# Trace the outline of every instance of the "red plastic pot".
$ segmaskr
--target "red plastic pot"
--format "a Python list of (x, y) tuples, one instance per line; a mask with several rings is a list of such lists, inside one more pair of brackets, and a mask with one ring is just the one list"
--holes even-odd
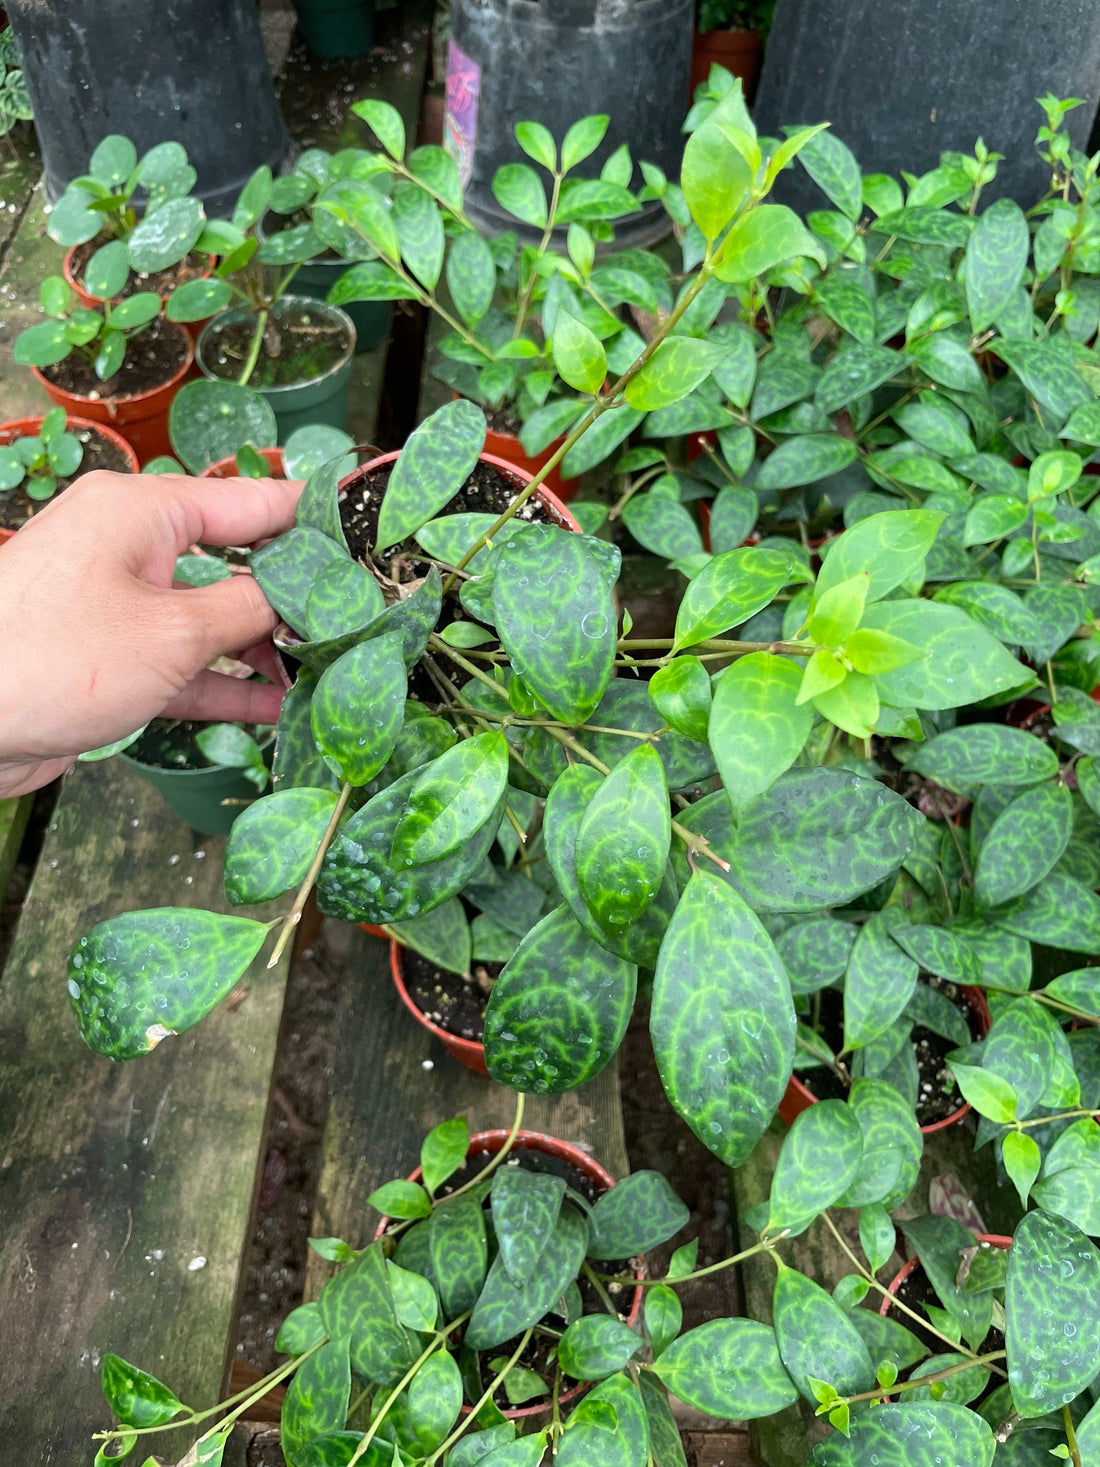
[[(202, 471), (199, 478), (227, 479), (240, 477), (236, 456), (230, 456), (212, 464)], [(265, 448), (258, 450), (270, 469), (272, 477), (281, 479), (286, 477), (282, 448)]]
[[(486, 433), (485, 452), (512, 465), (531, 477), (541, 470), (565, 440), (563, 435), (554, 440), (540, 453), (532, 457), (526, 454), (518, 436), (489, 428)], [(542, 486), (562, 501), (567, 501), (575, 495), (579, 481), (575, 479), (562, 480), (559, 464), (546, 476)]]
[[(419, 1023), (440, 1041), (450, 1054), (475, 1073), (488, 1077), (488, 1071), (485, 1063), (483, 1043), (462, 1038), (452, 1034), (432, 1021), (414, 1001), (408, 992), (403, 980), (401, 945), (395, 940), (390, 941), (390, 968), (396, 989), (404, 1005)], [(385, 936), (380, 929), (361, 924), (365, 930)]]
[[(98, 309), (104, 305), (104, 300), (90, 294), (76, 278), (72, 268), (72, 261), (79, 246), (73, 246), (66, 251), (62, 264), (62, 273), (65, 280), (77, 297), (82, 307)], [(198, 322), (180, 323), (195, 342), (210, 317)], [(217, 262), (215, 257), (208, 256), (208, 266), (196, 279), (209, 279)], [(169, 296), (164, 294), (161, 298), (163, 308), (167, 303)]]
[(142, 465), (159, 456), (170, 456), (172, 452), (168, 431), (168, 415), (173, 398), (192, 368), (194, 357), (193, 341), (181, 326), (171, 323), (187, 345), (184, 362), (167, 382), (155, 388), (129, 396), (94, 399), (69, 393), (51, 383), (37, 367), (30, 369), (53, 403), (65, 408), (69, 416), (115, 427), (133, 449)]
[[(537, 1133), (521, 1130), (516, 1134), (515, 1148), (538, 1151), (571, 1165), (603, 1192), (615, 1186), (615, 1180), (591, 1156), (572, 1144)], [(481, 1151), (495, 1155), (504, 1145), (511, 1132), (501, 1129), (477, 1133), (471, 1136), (467, 1156)], [(508, 1419), (521, 1420), (549, 1412), (549, 1403), (544, 1402), (529, 1406), (510, 1408), (503, 1412)], [(628, 1325), (634, 1326), (642, 1310), (644, 1291), (640, 1285), (635, 1288), (627, 1320)], [(559, 1406), (574, 1401), (589, 1387), (587, 1381), (575, 1385), (559, 1396)], [(392, 1219), (383, 1216), (374, 1235), (375, 1240), (381, 1238)], [(420, 1183), (422, 1172), (418, 1166), (406, 1180)], [(471, 1408), (463, 1403), (462, 1414), (468, 1414)], [(645, 1275), (640, 1268), (635, 1276), (641, 1279)]]
[[(70, 415), (66, 422), (66, 429), (92, 430), (125, 455), (130, 463), (129, 472), (135, 474), (139, 472), (138, 460), (131, 445), (119, 434), (105, 425), (88, 419)], [(0, 425), (0, 446), (7, 445), (17, 438), (37, 435), (44, 420), (42, 415), (10, 420)], [(0, 527), (0, 546), (18, 532)]]
[[(792, 1074), (786, 1091), (777, 1112), (786, 1124), (791, 1125), (797, 1116), (812, 1105), (817, 1103), (818, 1099), (796, 1075)], [(961, 991), (966, 997), (972, 1012), (976, 1015), (982, 1035), (988, 1032), (991, 1025), (991, 1019), (983, 990), (975, 986), (961, 985)], [(919, 1127), (923, 1135), (934, 1134), (960, 1121), (971, 1109), (970, 1103), (964, 1101), (956, 1111), (938, 1121)]]
[(763, 39), (758, 31), (745, 29), (731, 30), (716, 29), (705, 33), (695, 32), (692, 55), (691, 86), (693, 94), (696, 87), (708, 79), (712, 63), (720, 64), (733, 75), (741, 79), (746, 100), (751, 103), (754, 98), (762, 63)]
[[(914, 1271), (920, 1264), (919, 1256), (915, 1256), (904, 1263), (888, 1286), (888, 1293), (882, 1299), (879, 1309), (879, 1314), (886, 1317), (891, 1307), (891, 1301), (896, 1295), (901, 1285)], [(976, 1241), (1001, 1250), (1007, 1250), (1011, 1247), (1012, 1239), (1007, 1235), (975, 1234)]]

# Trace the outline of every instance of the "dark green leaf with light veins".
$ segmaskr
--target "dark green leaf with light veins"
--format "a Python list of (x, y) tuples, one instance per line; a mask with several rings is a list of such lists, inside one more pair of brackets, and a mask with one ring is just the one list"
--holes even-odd
[(1038, 585), (1030, 588), (1025, 595), (1023, 603), (1035, 622), (1035, 632), (1023, 643), (1029, 655), (1036, 663), (1048, 660), (1072, 637), (1087, 614), (1081, 588), (1062, 585)]
[(794, 578), (789, 558), (781, 552), (759, 548), (741, 548), (713, 558), (690, 583), (677, 615), (675, 644), (677, 649), (715, 637), (746, 620), (771, 602), (781, 589)]
[(912, 924), (898, 923), (892, 931), (893, 940), (927, 972), (956, 983), (972, 984), (981, 979), (981, 965), (976, 953), (963, 938), (946, 928), (925, 924)]
[[(713, 553), (718, 554), (740, 547), (755, 525), (759, 511), (759, 502), (752, 492), (733, 484), (728, 484), (719, 493), (711, 506), (710, 531), (711, 546)], [(751, 435), (751, 428), (745, 430)]]
[(488, 1262), (488, 1251), (484, 1212), (480, 1197), (473, 1193), (440, 1202), (433, 1210), (428, 1223), (428, 1241), (432, 1275), (446, 1319), (451, 1320), (473, 1307), (485, 1281)]
[(563, 1205), (550, 1239), (544, 1248), (537, 1273), (521, 1286), (515, 1285), (508, 1276), (500, 1255), (494, 1260), (466, 1330), (465, 1342), (473, 1349), (484, 1350), (509, 1340), (540, 1320), (556, 1303), (579, 1271), (584, 1258), (588, 1225), (575, 1207)]
[(640, 1336), (626, 1324), (609, 1315), (588, 1315), (576, 1320), (568, 1326), (558, 1345), (558, 1361), (565, 1374), (579, 1380), (601, 1380), (624, 1368), (641, 1347), (643, 1342)]
[(419, 587), (410, 595), (390, 605), (380, 614), (359, 627), (325, 641), (303, 641), (276, 635), (276, 645), (319, 674), (355, 646), (382, 636), (391, 631), (400, 635), (405, 663), (410, 668), (418, 661), (427, 644), (428, 638), (438, 619), (441, 607), (441, 580), (438, 570), (433, 565)]
[(1079, 882), (1056, 869), (1029, 892), (991, 914), (993, 920), (1008, 931), (1049, 947), (1094, 954), (1100, 951), (1100, 898)]
[(984, 1340), (989, 1328), (991, 1316), (991, 1295), (966, 1293), (957, 1283), (962, 1251), (976, 1245), (973, 1235), (954, 1218), (940, 1215), (928, 1215), (901, 1221), (899, 1225), (912, 1250), (918, 1257), (942, 1305), (961, 1326), (964, 1338), (976, 1350)]
[(688, 1222), (690, 1214), (685, 1204), (678, 1198), (668, 1182), (659, 1172), (642, 1170), (633, 1173), (601, 1196), (596, 1203), (590, 1219), (591, 1233), (589, 1252), (593, 1257), (611, 1260), (647, 1252), (670, 1238)]
[(296, 681), (284, 698), (276, 730), (276, 743), (273, 767), (273, 783), (277, 791), (300, 787), (338, 789), (339, 782), (318, 751), (313, 738), (310, 709), (312, 697), (317, 683), (317, 675), (308, 668), (303, 667), (299, 671)]
[(501, 732), (491, 731), (466, 739), (419, 770), (419, 777), (410, 791), (407, 808), (395, 834), (389, 858), (395, 866), (433, 862), (448, 855), (473, 836), (500, 808), (507, 784), (508, 766), (507, 742)]
[(1038, 1210), (1027, 1213), (1014, 1234), (1006, 1285), (1006, 1345), (1010, 1386), (1016, 1410), (1026, 1419), (1057, 1409), (1085, 1389), (1100, 1369), (1100, 1318), (1093, 1303), (1100, 1294), (1100, 1254), (1090, 1240), (1068, 1221)]
[(1100, 1018), (1100, 968), (1083, 968), (1060, 975), (1043, 990), (1047, 995), (1088, 1015)]
[(797, 1400), (798, 1392), (781, 1361), (774, 1331), (767, 1326), (744, 1318), (714, 1319), (683, 1334), (665, 1350), (653, 1369), (674, 1396), (712, 1416), (750, 1421), (772, 1415)]
[(318, 1299), (323, 1324), (331, 1340), (347, 1337), (350, 1341), (352, 1366), (356, 1373), (382, 1385), (394, 1385), (417, 1356), (418, 1350), (415, 1338), (397, 1319), (381, 1241), (372, 1244), (353, 1262), (345, 1266), (323, 1286)]
[(876, 1310), (857, 1308), (849, 1312), (849, 1317), (866, 1344), (871, 1358), (876, 1366), (884, 1360), (893, 1362), (900, 1371), (914, 1364), (928, 1353), (928, 1348), (910, 1331), (891, 1317), (880, 1315)]
[(853, 343), (837, 354), (824, 370), (816, 388), (815, 400), (819, 408), (827, 414), (832, 414), (855, 399), (872, 391), (905, 367), (904, 359), (900, 354), (882, 346)]
[(985, 907), (995, 907), (1028, 891), (1044, 879), (1061, 858), (1069, 842), (1073, 820), (1072, 795), (1066, 787), (1047, 782), (1023, 793), (998, 815), (979, 850), (974, 872), (974, 891), (979, 904)]
[(948, 1039), (956, 1046), (966, 1045), (970, 1039), (970, 1030), (959, 1004), (951, 1001), (944, 992), (928, 983), (918, 983), (905, 1007), (905, 1017)]
[[(418, 529), (415, 538), (424, 550), (431, 556), (446, 564), (457, 565), (470, 548), (496, 523), (497, 516), (486, 513), (465, 513), (446, 515), (429, 521)], [(481, 574), (489, 557), (489, 547), (482, 547), (474, 555), (465, 568), (472, 574)], [(522, 522), (510, 521), (494, 538), (493, 544), (500, 544), (522, 528)]]
[(185, 1408), (175, 1395), (156, 1378), (133, 1366), (117, 1355), (108, 1352), (103, 1359), (101, 1374), (101, 1386), (108, 1404), (123, 1425), (141, 1428), (157, 1427), (164, 1424)]
[(770, 1120), (784, 1092), (793, 1060), (795, 1020), (786, 972), (764, 928), (736, 892), (721, 879), (700, 869), (693, 874), (663, 941), (654, 981), (650, 1028), (662, 1081), (673, 1105), (707, 1147), (729, 1165), (738, 1165), (746, 1158)]
[(430, 912), (402, 922), (387, 924), (397, 941), (425, 957), (433, 964), (446, 970), (463, 975), (469, 974), (471, 958), (471, 927), (461, 903), (457, 898), (452, 898)]
[(447, 257), (446, 274), (448, 288), (458, 313), (469, 327), (476, 327), (491, 306), (497, 280), (496, 266), (490, 248), (474, 231), (467, 231), (453, 241)]
[(755, 911), (809, 912), (849, 903), (896, 871), (916, 841), (924, 817), (878, 781), (839, 769), (801, 768), (788, 771), (750, 808), (735, 831), (730, 816), (728, 801), (722, 792), (703, 798), (681, 815), (680, 822), (693, 832), (704, 835), (719, 854), (731, 862), (729, 879)]
[(780, 1263), (773, 1301), (773, 1321), (780, 1355), (786, 1369), (804, 1399), (817, 1402), (809, 1378), (827, 1381), (843, 1396), (868, 1389), (873, 1384), (874, 1368), (866, 1346), (847, 1313), (814, 1281)]
[(1091, 1237), (1100, 1234), (1100, 1129), (1091, 1116), (1073, 1123), (1059, 1136), (1044, 1158), (1039, 1181), (1032, 1188), (1032, 1200), (1046, 1212), (1066, 1219)]
[(588, 936), (565, 905), (543, 918), (524, 939), (497, 979), (485, 1015), (485, 1059), (490, 1075), (500, 1083), (528, 1093), (561, 1093), (589, 1080), (607, 1064), (623, 1039), (635, 998), (637, 971), (634, 965), (616, 957)]
[(910, 1467), (936, 1467), (950, 1463), (952, 1467), (992, 1467), (996, 1443), (990, 1426), (974, 1412), (953, 1402), (937, 1402), (882, 1405), (875, 1412), (852, 1419), (850, 1438), (835, 1432), (813, 1449), (812, 1467)]
[(639, 1372), (638, 1386), (645, 1408), (649, 1431), (650, 1445), (654, 1467), (688, 1467), (678, 1427), (669, 1403), (667, 1393), (661, 1384), (650, 1372)]
[(867, 599), (874, 602), (919, 572), (943, 519), (941, 511), (923, 510), (886, 511), (861, 520), (833, 541), (817, 579), (816, 594), (818, 598), (826, 591), (858, 574), (866, 572), (870, 577)]
[(326, 641), (365, 626), (385, 611), (385, 602), (379, 585), (363, 566), (347, 557), (321, 569), (313, 582), (306, 605), (304, 629), (310, 641)]
[(638, 966), (652, 968), (656, 964), (658, 950), (677, 897), (675, 886), (667, 869), (660, 892), (638, 920), (616, 937), (608, 936), (597, 924), (582, 895), (576, 872), (575, 856), (577, 833), (591, 798), (602, 782), (600, 774), (592, 767), (578, 762), (568, 767), (554, 783), (547, 801), (543, 830), (549, 864), (558, 887), (577, 920), (590, 937), (613, 953)]
[(387, 860), (393, 836), (405, 810), (407, 798), (420, 773), (415, 768), (378, 793), (340, 828), (323, 863), (317, 887), (320, 910), (341, 920), (382, 924), (406, 920), (434, 909), (458, 894), (468, 882), (489, 853), (499, 820), (492, 819), (480, 828), (466, 846), (430, 866), (395, 869)]
[(1052, 777), (1058, 769), (1057, 756), (1047, 744), (1026, 731), (995, 724), (979, 723), (947, 730), (918, 746), (908, 766), (948, 788), (956, 789), (977, 784), (994, 784), (1004, 786), (1028, 785)]
[(891, 925), (902, 925), (886, 911), (873, 915), (860, 929), (851, 952), (844, 983), (844, 1044), (847, 1049), (859, 1048), (885, 1031), (902, 1014), (916, 986), (919, 966), (891, 939)]
[[(862, 185), (859, 165), (851, 151), (834, 133), (826, 130), (815, 134), (802, 145), (797, 155), (801, 165), (834, 205), (853, 223), (859, 220), (863, 208)], [(784, 130), (789, 137), (796, 129), (787, 126)]]
[(998, 339), (990, 346), (1019, 376), (1027, 390), (1051, 414), (1051, 428), (1060, 425), (1075, 407), (1094, 401), (1092, 391), (1076, 368), (1071, 342), (1064, 336), (1031, 341)]
[(685, 655), (676, 658), (670, 663), (656, 671), (648, 684), (649, 696), (669, 726), (686, 737), (703, 743), (707, 738), (712, 695), (709, 676), (703, 663), (697, 658)]
[(554, 1458), (556, 1467), (591, 1467), (596, 1461), (603, 1467), (646, 1467), (649, 1451), (649, 1435), (647, 1417), (637, 1386), (624, 1374), (617, 1374), (596, 1386), (572, 1412)]
[(161, 908), (123, 914), (99, 923), (77, 942), (69, 958), (67, 976), (68, 990), (82, 1038), (95, 1051), (118, 1060), (134, 1058), (154, 1048), (163, 1038), (189, 1029), (226, 996), (254, 959), (267, 935), (266, 923), (188, 908)]
[(758, 471), (755, 483), (758, 490), (780, 490), (815, 482), (839, 472), (853, 462), (857, 455), (857, 448), (852, 440), (839, 434), (806, 434), (785, 441), (770, 454)]
[(891, 1085), (877, 1079), (863, 1078), (855, 1081), (850, 1091), (848, 1105), (863, 1131), (862, 1154), (855, 1177), (836, 1201), (839, 1206), (864, 1208), (871, 1204), (880, 1204), (887, 1212), (899, 1204), (909, 1195), (918, 1177), (923, 1149), (923, 1138), (911, 1108)]
[(346, 1420), (351, 1386), (351, 1370), (347, 1337), (330, 1340), (299, 1366), (288, 1387), (281, 1411), (281, 1439), (285, 1447), (292, 1453), (315, 1437), (343, 1429)]
[(291, 1355), (299, 1355), (325, 1339), (325, 1330), (321, 1320), (319, 1308), (316, 1301), (296, 1307), (283, 1321), (275, 1340), (274, 1348), (276, 1352)]
[(576, 838), (575, 867), (581, 893), (590, 911), (604, 931), (615, 936), (638, 918), (655, 897), (664, 879), (671, 835), (668, 791), (660, 758), (652, 745), (641, 743), (621, 760), (596, 790), (582, 818)]
[(973, 333), (980, 333), (995, 321), (1006, 308), (1019, 286), (1028, 258), (1030, 240), (1027, 221), (1021, 207), (1011, 199), (1001, 197), (979, 216), (968, 245), (962, 272)]
[(324, 671), (312, 698), (311, 717), (314, 738), (328, 764), (342, 779), (357, 787), (368, 783), (389, 759), (403, 722), (407, 681), (400, 638), (394, 631), (354, 647)]
[(941, 709), (964, 706), (1001, 692), (1029, 685), (1034, 675), (1007, 652), (1003, 645), (959, 608), (925, 600), (895, 600), (869, 606), (862, 619), (861, 629), (882, 630), (925, 649), (926, 657), (874, 677), (881, 701), (897, 708)]
[(565, 1190), (564, 1180), (558, 1177), (511, 1167), (501, 1167), (496, 1172), (492, 1183), (491, 1202), (494, 1231), (499, 1245), (504, 1268), (510, 1279), (518, 1285), (525, 1283), (533, 1273), (556, 1224)]
[(675, 1290), (662, 1283), (645, 1291), (644, 1311), (645, 1327), (650, 1340), (653, 1355), (656, 1359), (680, 1332), (683, 1320), (683, 1310)]
[(311, 527), (293, 529), (251, 554), (250, 567), (264, 595), (278, 613), (292, 628), (301, 633), (305, 631), (310, 593), (317, 578), (326, 568), (349, 561), (347, 553), (325, 534)]
[(1078, 789), (1089, 807), (1094, 813), (1100, 814), (1100, 775), (1096, 763), (1092, 757), (1086, 757), (1079, 762), (1076, 769), (1078, 782)]
[(802, 1232), (817, 1215), (833, 1204), (855, 1178), (862, 1154), (862, 1132), (858, 1121), (848, 1106), (837, 1100), (825, 1100), (802, 1111), (795, 1119), (782, 1143), (772, 1180), (768, 1231), (789, 1230), (793, 1235)]
[(848, 273), (823, 277), (816, 286), (816, 297), (825, 313), (843, 330), (863, 344), (873, 344), (876, 331), (874, 300), (871, 294)]
[(577, 477), (608, 458), (639, 424), (645, 413), (641, 410), (625, 404), (612, 412), (605, 413), (569, 450), (561, 461), (560, 470), (564, 478)]
[(709, 723), (709, 740), (734, 816), (738, 817), (793, 764), (804, 745), (813, 722), (812, 704), (795, 705), (802, 680), (802, 669), (789, 660), (765, 651), (739, 658), (717, 681)]
[(627, 502), (622, 515), (624, 525), (643, 548), (671, 560), (683, 559), (703, 552), (703, 541), (699, 530), (689, 511), (680, 501), (677, 489), (667, 494), (652, 486), (648, 492), (636, 495)]
[(484, 445), (486, 426), (481, 409), (468, 400), (458, 399), (437, 410), (411, 434), (388, 480), (378, 524), (378, 547), (398, 544), (437, 514), (457, 493), (472, 470)]
[(495, 1449), (507, 1445), (515, 1439), (515, 1425), (510, 1419), (484, 1430), (467, 1434), (456, 1442), (448, 1457), (448, 1467), (472, 1467)]
[(339, 485), (341, 458), (333, 458), (317, 467), (307, 478), (296, 509), (296, 525), (300, 528), (312, 528), (328, 536), (342, 549), (347, 549), (339, 507)]
[[(664, 721), (655, 708), (647, 684), (624, 677), (613, 679), (589, 721), (598, 727), (622, 729), (641, 734), (663, 729)], [(674, 791), (693, 788), (714, 773), (714, 761), (708, 745), (666, 729), (654, 745), (663, 763), (669, 788)], [(585, 730), (583, 738), (586, 747), (612, 769), (637, 746), (637, 739)]]
[(462, 1379), (458, 1362), (447, 1350), (438, 1350), (421, 1365), (407, 1388), (407, 1405), (408, 1417), (418, 1446), (424, 1453), (434, 1451), (446, 1437), (458, 1419), (461, 1410), (463, 1395)]
[(1017, 1115), (1022, 1120), (1032, 1113), (1044, 1092), (1059, 1055), (1071, 1062), (1067, 1042), (1059, 1024), (1049, 1011), (1028, 998), (1019, 998), (999, 1011), (986, 1039), (981, 1056), (982, 1068), (998, 1075), (1011, 1085), (1017, 1096)]
[(776, 947), (787, 971), (793, 993), (811, 993), (833, 983), (845, 974), (859, 930), (854, 924), (827, 917), (807, 919), (786, 929), (776, 940)]
[(436, 204), (422, 188), (408, 181), (396, 184), (393, 193), (391, 215), (400, 245), (402, 260), (411, 273), (429, 290), (433, 290), (439, 280), (442, 268), (445, 240), (442, 217)]
[(267, 901), (297, 887), (305, 877), (338, 801), (330, 790), (300, 788), (283, 790), (256, 801), (240, 813), (231, 830), (225, 857), (225, 887), (228, 900), (235, 905)]

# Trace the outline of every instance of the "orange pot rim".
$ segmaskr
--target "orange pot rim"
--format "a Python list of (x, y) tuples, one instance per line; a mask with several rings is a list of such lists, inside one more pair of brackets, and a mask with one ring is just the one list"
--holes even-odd
[(402, 944), (390, 938), (390, 963), (391, 975), (401, 1001), (421, 1026), (437, 1038), (452, 1055), (477, 1073), (487, 1077), (488, 1073), (484, 1057), (484, 1043), (453, 1034), (434, 1021), (417, 1005), (408, 991), (403, 979)]
[[(900, 1286), (920, 1265), (919, 1255), (915, 1255), (903, 1264), (887, 1287), (887, 1292), (880, 1301), (879, 1314), (884, 1316), (888, 1314)], [(1012, 1246), (1012, 1238), (1007, 1235), (977, 1233), (973, 1235), (978, 1243), (984, 1243), (999, 1250), (1006, 1251)]]
[[(127, 456), (133, 466), (131, 472), (138, 475), (140, 469), (137, 456), (132, 447), (119, 433), (108, 424), (97, 422), (71, 414), (66, 414), (66, 427), (94, 431)], [(45, 414), (16, 418), (0, 423), (0, 441), (4, 441), (6, 436), (34, 436), (41, 427)]]
[[(220, 479), (240, 477), (235, 471), (237, 463), (236, 455), (231, 455), (209, 465), (197, 476), (206, 479)], [(285, 465), (282, 447), (269, 447), (256, 450), (265, 459), (274, 476), (285, 477)]]
[[(180, 367), (163, 383), (138, 393), (107, 396), (95, 399), (73, 393), (50, 381), (37, 366), (31, 368), (32, 374), (47, 391), (67, 401), (84, 405), (88, 408), (102, 407), (112, 419), (118, 416), (118, 409), (135, 405), (147, 406), (160, 395), (174, 392), (182, 383), (194, 363), (194, 344), (190, 336), (183, 326), (175, 322), (166, 322), (178, 332), (186, 347), (185, 358)], [(151, 416), (160, 409), (158, 403), (147, 416)]]
[[(94, 296), (85, 286), (78, 282), (72, 269), (72, 262), (76, 252), (82, 246), (74, 245), (66, 250), (62, 263), (62, 276), (83, 304), (91, 302), (93, 307), (114, 302), (122, 297), (105, 298)], [(207, 279), (213, 276), (217, 256), (207, 255), (209, 263), (204, 271), (195, 279)], [(170, 299), (171, 291), (159, 297), (163, 305)]]

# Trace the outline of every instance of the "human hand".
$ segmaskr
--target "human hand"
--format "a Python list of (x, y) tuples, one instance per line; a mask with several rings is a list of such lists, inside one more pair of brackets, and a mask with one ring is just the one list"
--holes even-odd
[(206, 669), (219, 654), (238, 655), (273, 678), (278, 673), (270, 638), (278, 620), (251, 575), (236, 575), (205, 588), (172, 588), (176, 557), (193, 544), (244, 545), (278, 535), (292, 526), (301, 483), (268, 479), (201, 480), (177, 476), (135, 476), (98, 472), (80, 478), (0, 549), (0, 608), (9, 631), (0, 684), (0, 799), (38, 788), (70, 767), (78, 754), (121, 739), (157, 716), (275, 724), (284, 686), (238, 679)]

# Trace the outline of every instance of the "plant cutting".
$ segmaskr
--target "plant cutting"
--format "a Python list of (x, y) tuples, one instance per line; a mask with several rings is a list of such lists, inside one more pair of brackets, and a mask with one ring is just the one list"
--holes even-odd
[[(560, 147), (541, 123), (520, 123), (515, 132), (524, 153), (549, 174), (549, 193), (541, 175), (527, 163), (500, 168), (492, 185), (498, 202), (516, 221), (542, 231), (537, 245), (523, 244), (513, 230), (483, 240), (464, 212), (457, 166), (440, 147), (421, 147), (407, 153), (404, 126), (394, 107), (372, 98), (352, 108), (374, 129), (384, 148), (375, 157), (394, 182), (390, 207), (369, 182), (330, 191), (319, 200), (317, 213), (330, 212), (378, 255), (348, 271), (328, 295), (335, 302), (393, 299), (416, 301), (449, 328), (437, 345), (443, 359), (435, 374), (462, 396), (483, 406), (490, 426), (487, 450), (537, 474), (586, 412), (586, 403), (565, 391), (598, 392), (605, 383), (592, 375), (598, 358), (604, 371), (623, 372), (637, 354), (616, 310), (625, 301), (656, 310), (660, 301), (671, 304), (664, 263), (639, 249), (612, 253), (596, 264), (596, 248), (613, 240), (613, 225), (640, 207), (629, 188), (634, 166), (625, 146), (615, 151), (596, 180), (568, 176), (600, 145), (609, 124), (606, 115), (582, 118), (570, 128)], [(566, 483), (588, 465), (579, 446), (563, 466)], [(557, 463), (544, 480), (553, 492), (563, 492)], [(567, 255), (552, 249), (555, 231), (566, 231)]]
[(69, 419), (60, 407), (40, 417), (13, 420), (0, 425), (0, 544), (31, 517), (39, 506), (67, 487), (78, 474), (97, 470), (138, 473), (137, 459), (129, 445), (112, 430), (80, 419)]
[(149, 290), (164, 300), (183, 283), (210, 275), (212, 246), (218, 245), (217, 230), (208, 230), (202, 203), (191, 194), (197, 177), (184, 148), (175, 141), (159, 143), (139, 158), (133, 143), (125, 136), (114, 134), (105, 137), (93, 152), (86, 172), (72, 180), (51, 210), (46, 232), (67, 250), (62, 272), (83, 307)]
[(275, 412), (281, 438), (305, 423), (320, 422), (341, 429), (346, 428), (348, 383), (356, 331), (348, 316), (337, 308), (288, 291), (301, 266), (317, 252), (318, 236), (308, 221), (259, 240), (256, 228), (270, 205), (275, 185), (270, 168), (263, 165), (249, 178), (239, 196), (230, 221), (217, 224), (218, 242), (223, 256), (210, 279), (191, 282), (175, 293), (165, 309), (170, 320), (189, 322), (208, 320), (200, 334), (196, 351), (197, 364), (207, 378), (249, 386), (266, 396)]
[(51, 400), (71, 415), (116, 426), (143, 462), (168, 451), (167, 418), (170, 403), (192, 364), (193, 354), (188, 334), (162, 316), (160, 297), (151, 291), (139, 292), (99, 310), (78, 305), (71, 289), (60, 276), (48, 276), (40, 286), (40, 302), (49, 320), (23, 329), (14, 343), (14, 361), (29, 367)]

